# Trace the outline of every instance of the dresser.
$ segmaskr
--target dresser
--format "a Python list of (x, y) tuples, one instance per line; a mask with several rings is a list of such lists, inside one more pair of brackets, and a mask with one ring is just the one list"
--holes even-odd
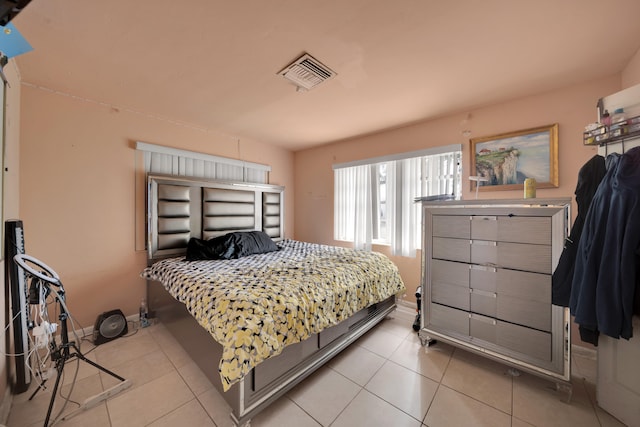
[(570, 390), (570, 345), (568, 308), (551, 305), (552, 273), (560, 257), (565, 239), (568, 235), (571, 199), (478, 200), (434, 201), (421, 198), (423, 226), (422, 293), (422, 312), (420, 329), (418, 333), (423, 345), (429, 345), (436, 341), (442, 341), (497, 360), (515, 368), (554, 380), (558, 386)]

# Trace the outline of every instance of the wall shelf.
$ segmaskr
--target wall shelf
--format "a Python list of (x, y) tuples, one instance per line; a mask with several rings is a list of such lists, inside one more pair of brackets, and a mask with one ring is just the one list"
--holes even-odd
[(594, 145), (603, 146), (609, 144), (623, 141), (627, 139), (631, 139), (640, 136), (640, 116), (635, 116), (610, 126), (602, 124), (592, 129), (583, 132), (583, 145)]

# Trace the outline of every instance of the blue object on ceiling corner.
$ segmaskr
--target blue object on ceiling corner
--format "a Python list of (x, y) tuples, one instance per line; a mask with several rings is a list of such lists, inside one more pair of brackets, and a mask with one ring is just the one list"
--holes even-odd
[(9, 58), (31, 51), (33, 48), (15, 27), (12, 23), (8, 23), (4, 27), (0, 26), (0, 51)]

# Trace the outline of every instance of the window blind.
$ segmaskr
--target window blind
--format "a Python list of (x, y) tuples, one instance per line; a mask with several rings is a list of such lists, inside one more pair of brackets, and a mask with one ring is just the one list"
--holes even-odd
[(260, 183), (268, 183), (270, 166), (185, 150), (178, 149), (142, 142), (136, 142), (136, 149), (144, 152), (144, 168), (146, 173), (156, 173), (199, 178)]
[(437, 148), (404, 153), (334, 165), (334, 239), (354, 242), (354, 247), (358, 249), (369, 249), (374, 239), (378, 243), (389, 244), (394, 255), (414, 257), (421, 244), (420, 233), (420, 206), (414, 202), (417, 197), (444, 194), (459, 196), (461, 192), (461, 145), (457, 144)]

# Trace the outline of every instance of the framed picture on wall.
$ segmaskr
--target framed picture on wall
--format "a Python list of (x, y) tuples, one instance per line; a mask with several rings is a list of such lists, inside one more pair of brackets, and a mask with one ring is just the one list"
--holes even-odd
[(538, 188), (545, 188), (558, 187), (558, 123), (555, 124), (485, 137), (474, 138), (470, 140), (471, 147), (470, 151), (471, 161), (470, 175), (481, 179), (471, 181), (471, 190), (475, 190), (475, 186), (479, 184), (479, 191), (508, 190), (514, 190), (523, 189), (525, 179), (534, 177)]

